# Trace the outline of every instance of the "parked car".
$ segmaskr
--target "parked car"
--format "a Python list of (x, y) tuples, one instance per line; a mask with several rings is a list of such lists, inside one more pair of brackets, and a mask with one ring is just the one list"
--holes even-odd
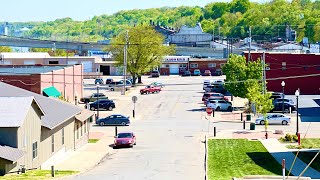
[(215, 110), (215, 111), (219, 111), (223, 110), (232, 111), (232, 103), (225, 100), (219, 99), (221, 100), (211, 100), (207, 103), (207, 107), (209, 107)]
[[(132, 87), (133, 86), (131, 81), (127, 79), (126, 82), (126, 86), (128, 86)], [(123, 78), (122, 80), (119, 81), (121, 85), (122, 84), (124, 83), (124, 82)]]
[(98, 108), (98, 104), (99, 105), (99, 109), (103, 109), (112, 111), (115, 107), (115, 104), (113, 100), (104, 99), (100, 100), (100, 99), (98, 100), (93, 102), (88, 104), (88, 105), (85, 105), (86, 110), (88, 107), (89, 106), (90, 110), (94, 111), (95, 110)]
[(281, 99), (285, 97), (286, 96), (282, 93), (278, 92), (268, 92), (271, 93), (271, 97), (269, 98), (276, 99)]
[(212, 83), (212, 81), (210, 80), (204, 80), (203, 85), (203, 89), (204, 91), (206, 87)]
[(273, 112), (278, 111), (282, 111), (282, 104), (283, 104), (284, 112), (288, 113), (289, 111), (290, 113), (290, 109), (291, 107), (291, 111), (296, 111), (296, 107), (295, 105), (288, 102), (284, 102), (284, 105), (281, 101), (279, 102), (277, 102), (273, 104), (274, 108), (270, 111)]
[(191, 72), (187, 70), (188, 71), (184, 71), (184, 73), (180, 76), (191, 76)]
[(90, 96), (85, 97), (81, 98), (80, 97), (80, 102), (87, 103), (92, 102), (97, 100), (99, 96), (99, 99), (108, 99), (108, 98), (105, 94), (101, 93), (97, 94), (99, 93), (94, 93)]
[[(117, 81), (109, 83), (108, 88), (110, 91), (121, 91), (123, 88), (124, 84), (121, 83), (123, 82)], [(128, 91), (132, 85), (131, 84), (127, 85), (126, 83), (125, 90)]]
[(165, 84), (158, 82), (153, 82), (149, 85), (156, 87), (160, 87), (161, 88), (165, 87)]
[(206, 101), (210, 98), (213, 97), (211, 98), (218, 97), (224, 98), (224, 95), (220, 93), (207, 92), (203, 94), (202, 101)]
[(205, 70), (203, 74), (203, 76), (211, 76), (211, 71), (209, 70)]
[(114, 82), (114, 80), (110, 78), (106, 79), (106, 84), (111, 84), (109, 83)]
[(201, 75), (201, 71), (199, 69), (195, 69), (193, 72), (193, 76), (200, 76)]
[(136, 137), (134, 133), (129, 131), (125, 131), (127, 132), (122, 132), (118, 133), (115, 137), (113, 148), (126, 147), (127, 147), (127, 146), (132, 148), (135, 144), (136, 146)]
[(115, 114), (104, 118), (99, 118), (101, 119), (96, 120), (96, 124), (102, 126), (106, 125), (110, 125), (119, 126), (119, 125), (124, 126), (131, 124), (130, 123), (129, 117), (124, 116), (119, 114)]
[[(291, 118), (288, 116), (278, 113), (268, 113), (266, 117), (266, 119), (268, 122), (268, 124), (279, 124), (286, 125), (290, 123), (291, 122)], [(262, 116), (260, 116), (256, 119), (255, 124), (257, 124), (264, 125), (265, 123), (264, 117)]]
[(274, 99), (273, 101), (274, 105), (276, 103), (282, 103), (283, 102), (288, 103), (294, 105), (295, 105), (294, 101), (292, 99), (282, 98), (276, 98), (278, 99)]
[(225, 94), (227, 92), (226, 89), (225, 89), (223, 84), (219, 83), (216, 83), (208, 85), (205, 89), (206, 92), (213, 92)]
[(222, 97), (209, 97), (205, 102), (204, 100), (204, 104), (206, 107), (208, 103), (212, 100), (227, 100), (228, 102), (228, 98)]
[(160, 87), (157, 87), (150, 85), (146, 86), (145, 88), (141, 89), (140, 90), (140, 94), (145, 94), (154, 93), (158, 93), (162, 90), (161, 89)]
[(151, 77), (160, 77), (160, 75), (159, 71), (152, 71), (151, 73)]
[(101, 78), (96, 78), (95, 80), (95, 84), (104, 84), (104, 80)]

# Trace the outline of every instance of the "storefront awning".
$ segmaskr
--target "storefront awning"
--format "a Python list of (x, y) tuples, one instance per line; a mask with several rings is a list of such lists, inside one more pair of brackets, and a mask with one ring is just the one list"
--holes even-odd
[(53, 86), (43, 89), (43, 95), (50, 97), (57, 97), (61, 96), (61, 93)]

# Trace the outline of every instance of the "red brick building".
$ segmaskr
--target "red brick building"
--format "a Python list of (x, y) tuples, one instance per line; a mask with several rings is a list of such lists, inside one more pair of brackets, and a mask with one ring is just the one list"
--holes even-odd
[[(282, 88), (281, 83), (283, 80), (285, 83), (285, 89), (284, 87), (285, 94), (289, 94), (293, 95), (297, 89), (300, 89), (300, 94), (320, 94), (320, 54), (302, 54), (290, 53), (270, 52), (266, 52), (265, 55), (265, 60), (267, 67), (266, 74), (268, 91), (282, 92)], [(254, 61), (262, 56), (262, 52), (251, 52), (251, 56)], [(248, 56), (248, 52), (245, 52), (246, 59)]]
[(78, 65), (47, 65), (43, 66), (25, 65), (15, 65), (17, 66), (9, 65), (0, 65), (0, 81), (9, 84), (40, 94), (44, 94), (43, 90), (47, 88), (54, 87), (63, 96), (70, 102), (75, 102), (76, 95), (78, 99), (83, 96), (83, 65), (82, 64)]

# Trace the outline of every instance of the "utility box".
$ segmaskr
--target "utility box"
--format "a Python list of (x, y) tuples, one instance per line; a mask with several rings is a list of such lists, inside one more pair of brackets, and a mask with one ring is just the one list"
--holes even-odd
[(255, 123), (250, 123), (250, 130), (255, 130)]
[(247, 114), (246, 117), (246, 121), (251, 121), (251, 114)]

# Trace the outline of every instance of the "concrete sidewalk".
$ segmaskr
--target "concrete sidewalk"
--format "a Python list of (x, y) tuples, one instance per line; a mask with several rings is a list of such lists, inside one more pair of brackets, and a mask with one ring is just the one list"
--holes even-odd
[[(261, 140), (261, 142), (269, 152), (280, 164), (282, 163), (282, 159), (285, 159), (286, 163), (286, 169), (289, 171), (292, 164), (294, 160), (295, 156), (292, 152), (287, 149), (284, 144), (281, 144), (277, 139), (273, 138), (271, 138), (267, 139)], [(294, 176), (299, 176), (304, 169), (308, 165), (302, 161), (298, 158), (297, 158), (291, 172)], [(310, 177), (313, 179), (320, 179), (320, 172), (317, 171), (310, 167), (305, 171), (306, 172), (302, 175), (306, 177)]]

